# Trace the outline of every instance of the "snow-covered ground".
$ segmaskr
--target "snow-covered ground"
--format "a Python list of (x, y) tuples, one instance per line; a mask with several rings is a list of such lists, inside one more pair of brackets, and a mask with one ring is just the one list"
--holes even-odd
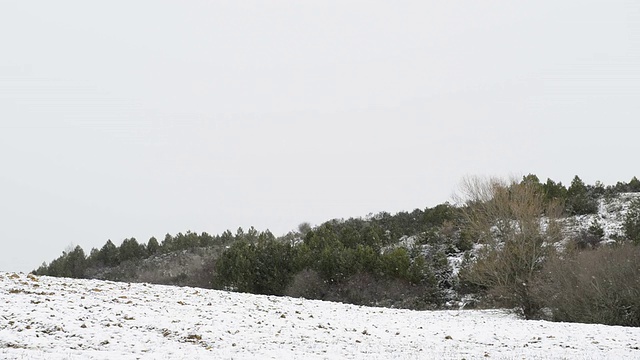
[(192, 288), (45, 277), (0, 272), (0, 359), (321, 359), (359, 358), (364, 359), (475, 359), (480, 358), (513, 359), (640, 359), (640, 328), (519, 320), (503, 311), (415, 311), (362, 307), (344, 304), (291, 298), (260, 296)]
[(624, 221), (630, 206), (634, 200), (640, 200), (640, 193), (621, 193), (614, 197), (608, 198), (601, 197), (598, 201), (598, 212), (595, 214), (573, 216), (565, 219), (564, 223), (567, 227), (569, 231), (568, 236), (574, 236), (581, 231), (586, 231), (596, 221), (602, 228), (604, 233), (603, 240), (605, 243), (615, 241), (615, 238), (624, 237), (624, 231), (623, 227)]

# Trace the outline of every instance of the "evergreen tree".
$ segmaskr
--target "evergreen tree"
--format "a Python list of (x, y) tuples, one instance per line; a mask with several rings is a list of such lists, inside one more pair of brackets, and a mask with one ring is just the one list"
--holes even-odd
[(597, 212), (598, 206), (596, 199), (593, 198), (584, 182), (576, 175), (572, 181), (571, 185), (567, 191), (567, 207), (570, 214), (577, 215), (593, 214)]
[(156, 238), (155, 237), (151, 237), (148, 241), (146, 249), (149, 256), (154, 255), (160, 251), (160, 246)]
[(226, 230), (220, 237), (220, 240), (221, 244), (229, 244), (234, 242), (235, 240), (235, 238), (233, 234), (230, 230)]
[(604, 229), (603, 229), (601, 224), (599, 223), (597, 219), (594, 219), (590, 225), (587, 231), (590, 235), (596, 236), (597, 238), (601, 240), (604, 236)]
[(542, 185), (542, 187), (545, 199), (547, 202), (554, 201), (562, 201), (566, 200), (567, 194), (567, 190), (565, 186), (560, 182), (557, 183), (552, 180), (548, 178), (545, 184)]
[(629, 190), (627, 191), (632, 192), (640, 192), (640, 180), (636, 179), (638, 178), (634, 176), (629, 182), (628, 184)]
[(146, 254), (146, 250), (144, 245), (138, 243), (136, 238), (124, 239), (119, 249), (119, 258), (120, 262), (131, 260), (139, 259), (143, 258)]
[(635, 199), (631, 204), (627, 212), (623, 225), (625, 233), (626, 238), (632, 241), (637, 244), (640, 244), (640, 199)]
[(165, 253), (171, 252), (177, 250), (174, 239), (168, 232), (165, 236), (164, 240), (162, 241), (161, 248), (164, 254)]
[(75, 278), (84, 278), (87, 265), (86, 258), (85, 254), (82, 248), (78, 245), (67, 255), (66, 260), (67, 276)]
[(202, 232), (200, 236), (199, 242), (199, 246), (204, 247), (208, 247), (214, 245), (215, 241), (215, 238), (206, 232)]
[(115, 266), (119, 264), (119, 252), (118, 247), (115, 246), (111, 240), (108, 240), (103, 247), (99, 250), (98, 257), (99, 261), (106, 266)]

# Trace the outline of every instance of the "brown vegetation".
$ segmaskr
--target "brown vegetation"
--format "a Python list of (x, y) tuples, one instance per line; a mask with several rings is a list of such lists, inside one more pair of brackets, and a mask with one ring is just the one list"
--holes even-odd
[(462, 198), (466, 230), (481, 245), (474, 259), (463, 268), (460, 275), (463, 286), (484, 292), (488, 300), (503, 306), (516, 307), (526, 319), (536, 317), (540, 306), (531, 294), (530, 285), (546, 259), (553, 253), (553, 244), (562, 239), (560, 228), (556, 221), (561, 212), (562, 207), (559, 203), (545, 199), (542, 189), (536, 184), (526, 182), (518, 183), (514, 181), (508, 182), (493, 178), (489, 179), (471, 178), (465, 180), (462, 186)]

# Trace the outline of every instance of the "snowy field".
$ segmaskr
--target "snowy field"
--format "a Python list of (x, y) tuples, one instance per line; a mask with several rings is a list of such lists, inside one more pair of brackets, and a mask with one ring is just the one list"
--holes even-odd
[(640, 359), (640, 328), (633, 328), (520, 320), (501, 311), (441, 311), (425, 312), (363, 307), (327, 302), (243, 294), (190, 288), (44, 277), (0, 272), (0, 359), (393, 359)]

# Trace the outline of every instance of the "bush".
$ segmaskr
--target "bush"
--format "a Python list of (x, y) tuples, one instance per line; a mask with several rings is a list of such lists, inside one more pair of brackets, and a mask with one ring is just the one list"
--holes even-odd
[(346, 281), (331, 288), (323, 300), (345, 302), (358, 305), (371, 306), (379, 306), (420, 310), (435, 309), (441, 304), (436, 301), (438, 292), (428, 286), (413, 284), (403, 279), (386, 277), (381, 278), (368, 273), (359, 273), (351, 276)]
[[(481, 290), (487, 296), (487, 300), (506, 307), (516, 308), (520, 314), (527, 318), (535, 317), (540, 308), (530, 292), (531, 283), (554, 248), (552, 244), (558, 241), (561, 236), (556, 218), (560, 211), (560, 206), (554, 201), (547, 200), (540, 186), (527, 182), (505, 182), (498, 179), (475, 179), (467, 179), (462, 188), (464, 196), (461, 200), (465, 201), (464, 213), (466, 225), (465, 231), (483, 245), (473, 260), (468, 262), (459, 274), (462, 288)], [(545, 213), (547, 217), (548, 226), (542, 227), (540, 218)]]
[(635, 199), (631, 204), (629, 209), (625, 217), (623, 226), (627, 239), (632, 241), (638, 245), (640, 242), (640, 199)]
[(629, 189), (629, 192), (640, 192), (640, 180), (636, 179), (638, 178), (634, 176), (630, 181), (628, 184)]
[(316, 271), (308, 269), (305, 269), (295, 274), (291, 282), (284, 292), (284, 295), (292, 297), (300, 297), (308, 299), (323, 299), (328, 291), (328, 287), (326, 283)]
[(593, 251), (585, 251), (566, 254), (565, 258), (557, 257), (547, 262), (534, 288), (537, 298), (551, 310), (551, 319), (555, 321), (593, 323), (611, 325), (640, 326), (640, 268), (637, 261), (640, 257), (640, 247), (627, 244), (624, 245), (603, 247)]
[(566, 205), (570, 214), (575, 215), (595, 214), (598, 210), (598, 203), (592, 188), (587, 187), (583, 181), (576, 175), (567, 191), (567, 201)]
[(36, 270), (33, 273), (37, 275), (45, 275), (59, 277), (84, 278), (87, 266), (87, 262), (85, 254), (83, 250), (80, 246), (76, 246), (73, 250), (66, 251), (58, 258), (52, 261), (48, 266), (44, 263)]
[(293, 280), (285, 291), (285, 295), (295, 297), (348, 303), (369, 306), (379, 306), (422, 310), (438, 308), (443, 303), (440, 291), (432, 284), (425, 283), (415, 284), (402, 279), (389, 277), (382, 277), (366, 272), (360, 272), (350, 276), (341, 282), (330, 284), (321, 278), (319, 274), (313, 270), (305, 269), (294, 276)]
[(257, 294), (274, 295), (282, 295), (285, 289), (291, 280), (295, 272), (295, 250), (290, 244), (272, 240), (261, 242), (254, 244), (243, 240), (235, 243), (221, 255), (215, 264), (215, 278), (213, 282), (214, 286), (221, 289), (228, 289)]
[(602, 240), (602, 238), (595, 235), (588, 231), (582, 231), (579, 232), (576, 236), (572, 238), (572, 244), (575, 248), (580, 250), (593, 249), (597, 248)]

